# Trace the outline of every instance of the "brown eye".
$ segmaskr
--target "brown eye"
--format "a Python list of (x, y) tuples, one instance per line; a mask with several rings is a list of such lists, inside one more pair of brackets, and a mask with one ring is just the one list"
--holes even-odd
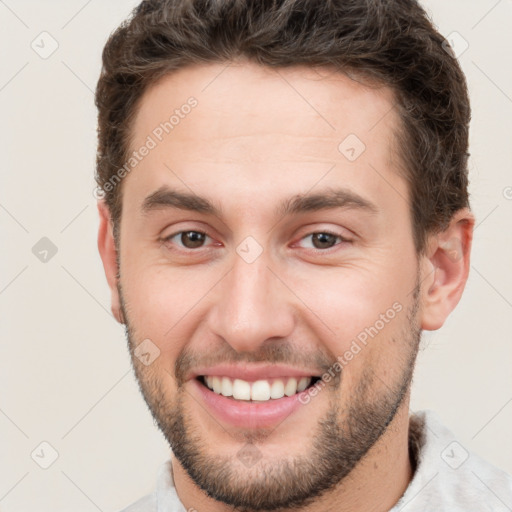
[(327, 249), (334, 246), (340, 237), (329, 233), (313, 233), (311, 236), (312, 245), (317, 249)]
[(189, 230), (191, 231), (181, 231), (169, 236), (164, 239), (164, 242), (175, 245), (182, 248), (187, 249), (194, 249), (201, 248), (205, 243), (207, 238), (210, 238), (205, 233), (197, 231)]
[(333, 233), (324, 232), (311, 233), (303, 238), (302, 237), (301, 244), (302, 247), (308, 249), (329, 249), (344, 242), (348, 241), (340, 235), (337, 235)]
[(314, 233), (312, 241), (316, 249), (327, 249), (334, 246), (338, 237), (329, 233)]
[(187, 248), (192, 249), (200, 247), (204, 244), (206, 237), (205, 233), (194, 231), (185, 231), (180, 234), (180, 241), (183, 246)]

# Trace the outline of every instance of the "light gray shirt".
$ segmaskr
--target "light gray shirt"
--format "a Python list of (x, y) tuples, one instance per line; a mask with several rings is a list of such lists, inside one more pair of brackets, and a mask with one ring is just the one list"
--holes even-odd
[[(512, 477), (467, 450), (440, 421), (436, 414), (431, 411), (421, 411), (411, 417), (411, 424), (416, 428), (411, 428), (410, 445), (416, 464), (414, 476), (403, 496), (390, 512), (512, 512)], [(121, 512), (188, 512), (178, 498), (173, 482), (171, 462), (169, 461), (162, 466), (155, 490)]]

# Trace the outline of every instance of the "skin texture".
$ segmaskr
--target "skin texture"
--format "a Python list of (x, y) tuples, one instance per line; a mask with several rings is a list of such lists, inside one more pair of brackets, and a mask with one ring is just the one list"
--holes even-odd
[[(407, 445), (410, 383), (421, 329), (439, 329), (460, 299), (468, 274), (473, 218), (468, 210), (459, 211), (445, 231), (430, 236), (425, 256), (415, 254), (407, 184), (401, 173), (399, 155), (393, 137), (399, 123), (390, 89), (364, 86), (342, 74), (299, 67), (272, 70), (245, 62), (188, 67), (164, 78), (145, 92), (133, 123), (131, 150), (140, 148), (150, 134), (192, 95), (199, 103), (122, 180), (123, 205), (117, 254), (108, 208), (99, 201), (100, 223), (98, 244), (112, 296), (112, 311), (118, 320), (126, 325), (131, 350), (147, 338), (160, 349), (159, 357), (148, 366), (132, 358), (143, 396), (174, 450), (173, 471), (177, 492), (185, 507), (203, 511), (251, 510), (364, 511), (389, 510), (403, 494), (412, 476)], [(337, 374), (311, 400), (273, 428), (237, 428), (217, 418), (206, 408), (189, 375), (194, 369), (218, 362), (264, 367), (280, 362), (319, 375), (343, 356), (360, 333), (372, 326), (394, 305), (399, 310)], [(296, 196), (324, 194), (341, 188), (372, 204), (371, 210), (353, 205), (283, 214), (281, 206)], [(162, 206), (143, 211), (144, 200), (163, 186), (205, 198), (218, 208), (216, 214)], [(349, 161), (337, 148), (349, 134), (356, 134), (367, 148), (355, 161)], [(179, 231), (200, 231), (208, 235), (197, 248), (184, 247)], [(251, 465), (244, 464), (238, 454), (246, 446), (257, 449), (258, 461)], [(262, 253), (249, 264), (236, 250), (261, 247)], [(311, 234), (327, 232), (330, 248), (317, 247)]]

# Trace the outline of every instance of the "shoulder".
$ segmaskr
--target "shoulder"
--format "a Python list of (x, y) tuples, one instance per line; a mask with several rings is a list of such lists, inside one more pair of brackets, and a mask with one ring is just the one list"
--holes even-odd
[(416, 439), (411, 443), (411, 447), (417, 446), (417, 466), (414, 477), (402, 498), (392, 510), (406, 512), (422, 511), (479, 512), (486, 511), (499, 512), (512, 510), (512, 477), (473, 453), (457, 440), (452, 432), (443, 425), (435, 413), (431, 411), (422, 411), (411, 416), (411, 431), (416, 433)]
[(145, 496), (140, 499), (136, 502), (121, 511), (122, 512), (157, 512), (157, 501), (155, 492)]
[(140, 499), (136, 502), (120, 512), (186, 512), (184, 507), (180, 501), (174, 486), (172, 467), (170, 459), (162, 465), (158, 475), (156, 487), (154, 492)]

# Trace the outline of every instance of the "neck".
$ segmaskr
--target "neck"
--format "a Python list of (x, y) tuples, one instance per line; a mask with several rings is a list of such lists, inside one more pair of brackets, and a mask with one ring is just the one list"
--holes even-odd
[[(409, 396), (407, 396), (386, 431), (346, 478), (337, 486), (323, 495), (308, 506), (294, 510), (301, 512), (381, 512), (390, 510), (399, 500), (407, 488), (413, 476), (413, 471), (410, 460), (408, 436), (409, 428)], [(198, 512), (233, 512), (233, 507), (209, 498), (191, 479), (178, 461), (173, 457), (172, 464), (174, 481), (177, 493), (186, 510)]]

